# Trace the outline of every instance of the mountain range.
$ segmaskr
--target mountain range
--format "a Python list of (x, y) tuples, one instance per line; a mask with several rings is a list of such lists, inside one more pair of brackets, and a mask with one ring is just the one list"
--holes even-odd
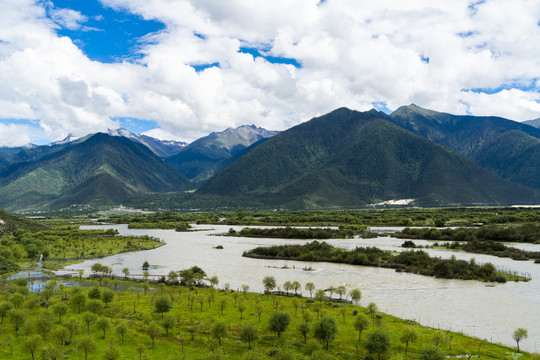
[(274, 137), (247, 153), (204, 184), (198, 193), (261, 198), (275, 206), (282, 205), (295, 208), (310, 208), (340, 206), (355, 206), (380, 202), (390, 199), (415, 199), (416, 205), (458, 205), (526, 203), (538, 198), (534, 191), (504, 180), (457, 153), (414, 134), (388, 121), (386, 114), (374, 110), (364, 113), (342, 108), (294, 127)]
[(223, 168), (241, 151), (262, 139), (270, 138), (280, 132), (277, 131), (271, 131), (252, 125), (244, 125), (235, 129), (229, 128), (222, 132), (214, 132), (205, 137), (198, 139), (184, 148), (177, 154), (166, 159), (166, 163), (179, 172), (196, 183), (200, 183), (212, 177), (215, 173)]
[(179, 208), (196, 203), (197, 207), (244, 206), (303, 208), (340, 207), (357, 207), (397, 199), (414, 199), (413, 204), (419, 206), (528, 204), (540, 202), (538, 176), (540, 172), (540, 130), (532, 126), (497, 117), (459, 116), (427, 110), (413, 104), (401, 107), (389, 115), (375, 110), (360, 112), (342, 108), (281, 132), (267, 130), (251, 125), (210, 134), (189, 144), (160, 140), (121, 129), (90, 135), (77, 139), (70, 137), (50, 145), (24, 148), (0, 148), (0, 207), (16, 210), (29, 209), (58, 209), (78, 205), (108, 206), (144, 200), (144, 206)]

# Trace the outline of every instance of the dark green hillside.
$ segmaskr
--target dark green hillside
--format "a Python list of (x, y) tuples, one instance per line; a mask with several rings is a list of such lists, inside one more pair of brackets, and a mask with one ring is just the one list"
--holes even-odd
[(2, 236), (11, 235), (15, 229), (22, 229), (27, 230), (33, 232), (43, 230), (47, 228), (47, 227), (39, 223), (21, 216), (8, 212), (4, 210), (0, 210), (0, 237)]
[(483, 148), (475, 154), (475, 161), (484, 168), (497, 173), (502, 177), (509, 180), (535, 189), (540, 191), (540, 139), (529, 135), (520, 131), (513, 130), (504, 133), (488, 147)]
[(188, 145), (177, 154), (166, 159), (167, 164), (188, 178), (198, 182), (205, 181), (229, 163), (231, 158), (243, 150), (262, 139), (271, 137), (278, 133), (277, 131), (271, 131), (251, 125), (252, 126), (241, 126), (235, 129), (228, 129), (222, 132), (212, 133), (205, 137), (199, 139)]
[(506, 204), (527, 201), (538, 198), (533, 192), (507, 182), (491, 174), (460, 155), (423, 139), (385, 120), (386, 116), (375, 111), (362, 113), (342, 108), (277, 135), (254, 149), (209, 180), (198, 192), (202, 193), (266, 199), (270, 204), (302, 208), (308, 207), (355, 206), (392, 199), (415, 198), (417, 204), (430, 205), (455, 204)]
[(540, 130), (528, 125), (499, 117), (460, 116), (424, 109), (413, 104), (408, 106), (403, 106), (392, 113), (389, 117), (390, 121), (408, 130), (432, 141), (457, 151), (468, 157), (473, 157), (476, 152), (499, 137), (503, 133), (510, 130), (518, 130), (535, 137), (540, 138)]
[(5, 169), (0, 175), (0, 206), (17, 209), (50, 207), (58, 208), (75, 204), (116, 204), (137, 193), (172, 191), (186, 189), (190, 182), (170, 168), (146, 147), (122, 137), (114, 137), (99, 133), (81, 143), (48, 156), (34, 163), (20, 164)]
[[(539, 158), (533, 151), (520, 151), (526, 143), (530, 142), (534, 138), (540, 138), (540, 130), (525, 123), (521, 123), (497, 117), (458, 116), (424, 109), (414, 105), (402, 106), (390, 115), (389, 120), (402, 127), (427, 139), (457, 151), (494, 173), (505, 179), (538, 190), (540, 186), (537, 176), (534, 176)], [(515, 152), (520, 152), (520, 156), (515, 156)], [(516, 136), (516, 131), (523, 135)], [(532, 137), (528, 140), (523, 139), (527, 137)]]

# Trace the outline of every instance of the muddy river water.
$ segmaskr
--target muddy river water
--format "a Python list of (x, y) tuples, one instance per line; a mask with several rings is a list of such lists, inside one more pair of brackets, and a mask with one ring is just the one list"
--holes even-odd
[[(128, 267), (131, 274), (142, 274), (141, 266), (145, 260), (152, 265), (149, 271), (151, 275), (167, 275), (171, 270), (175, 271), (197, 265), (204, 269), (209, 276), (217, 275), (220, 280), (219, 288), (228, 282), (233, 290), (244, 284), (249, 285), (251, 291), (263, 291), (262, 278), (268, 275), (274, 276), (279, 284), (297, 279), (303, 286), (308, 282), (313, 282), (318, 290), (344, 284), (348, 289), (359, 288), (362, 292), (361, 306), (374, 301), (381, 311), (407, 319), (412, 319), (431, 327), (461, 332), (484, 339), (513, 346), (512, 333), (517, 327), (526, 327), (529, 332), (529, 338), (519, 343), (525, 351), (540, 352), (540, 264), (482, 255), (433, 249), (426, 250), (433, 256), (448, 258), (453, 254), (459, 259), (475, 258), (478, 264), (492, 262), (497, 268), (531, 274), (532, 280), (528, 282), (486, 283), (475, 281), (449, 280), (396, 272), (394, 270), (341, 264), (253, 259), (242, 257), (243, 252), (255, 247), (306, 242), (301, 240), (228, 237), (216, 235), (227, 232), (231, 226), (219, 225), (194, 225), (195, 229), (204, 231), (176, 232), (172, 230), (131, 230), (125, 225), (87, 226), (83, 228), (115, 228), (123, 235), (149, 235), (162, 239), (167, 245), (153, 250), (116, 255), (69, 266), (71, 268), (88, 270), (95, 261), (110, 266), (115, 274), (122, 274), (122, 269)], [(360, 246), (376, 246), (385, 250), (402, 251), (401, 245), (404, 240), (383, 236), (375, 239), (344, 239), (328, 240), (332, 245), (350, 249)], [(540, 252), (540, 245), (519, 244), (518, 247)], [(421, 246), (430, 242), (414, 240)], [(214, 248), (219, 245), (223, 246), (222, 251)], [(231, 227), (240, 231), (240, 225)], [(303, 296), (310, 296), (304, 289)], [(303, 270), (310, 267), (312, 271)]]

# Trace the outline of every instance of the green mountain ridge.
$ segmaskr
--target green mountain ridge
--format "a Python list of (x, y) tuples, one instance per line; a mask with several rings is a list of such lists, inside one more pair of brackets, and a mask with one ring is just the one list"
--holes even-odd
[(271, 131), (251, 125), (246, 125), (233, 129), (229, 128), (221, 132), (214, 132), (189, 144), (177, 154), (166, 159), (166, 163), (179, 172), (196, 183), (204, 182), (229, 163), (229, 159), (233, 158), (235, 154), (247, 148), (262, 139), (271, 137), (278, 133), (277, 131)]
[(525, 139), (530, 137), (540, 139), (540, 130), (525, 123), (521, 123), (498, 117), (460, 116), (423, 109), (413, 104), (401, 107), (391, 114), (388, 119), (403, 128), (434, 142), (459, 152), (483, 167), (507, 180), (529, 187), (536, 190), (540, 190), (540, 181), (533, 175), (540, 166), (540, 158), (532, 151), (522, 151), (519, 158), (513, 155), (523, 144), (532, 141)]
[(146, 147), (125, 138), (98, 133), (82, 142), (47, 156), (35, 162), (19, 164), (6, 168), (0, 175), (0, 207), (11, 209), (24, 209), (47, 208), (56, 209), (76, 204), (117, 204), (138, 193), (174, 191), (187, 189), (191, 186), (188, 180), (170, 168)]
[(255, 148), (220, 172), (201, 187), (197, 193), (239, 197), (251, 197), (263, 199), (276, 206), (280, 205), (298, 208), (342, 206), (357, 206), (392, 199), (415, 198), (418, 205), (469, 204), (507, 204), (518, 202), (538, 201), (538, 195), (530, 190), (503, 180), (458, 154), (415, 135), (389, 122), (386, 115), (374, 110), (363, 113), (342, 108), (321, 117), (313, 119), (281, 133)]

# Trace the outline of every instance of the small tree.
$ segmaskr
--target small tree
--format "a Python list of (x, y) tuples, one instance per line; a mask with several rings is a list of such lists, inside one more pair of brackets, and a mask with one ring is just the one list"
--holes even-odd
[(306, 282), (305, 289), (310, 292), (310, 297), (312, 297), (312, 293), (315, 289), (315, 286), (313, 282), (308, 282), (307, 284)]
[(105, 339), (106, 331), (107, 330), (110, 328), (111, 324), (109, 320), (106, 318), (102, 317), (98, 319), (96, 323), (97, 328), (103, 332), (102, 339)]
[(101, 300), (97, 300), (93, 299), (91, 300), (89, 300), (86, 305), (87, 310), (95, 314), (101, 312), (101, 311), (103, 308), (103, 304)]
[(219, 279), (218, 276), (214, 276), (210, 277), (209, 281), (212, 287), (216, 287), (219, 283)]
[(263, 279), (263, 284), (266, 292), (271, 292), (276, 286), (276, 281), (274, 277), (272, 276), (265, 276)]
[(366, 342), (364, 346), (368, 352), (373, 353), (377, 353), (379, 360), (380, 360), (381, 354), (387, 353), (391, 347), (391, 343), (389, 333), (385, 330), (380, 328), (368, 334)]
[(114, 298), (115, 294), (112, 290), (106, 289), (105, 289), (102, 294), (102, 300), (105, 304), (106, 309), (108, 305)]
[(91, 299), (101, 299), (101, 290), (99, 287), (95, 286), (96, 287), (91, 288), (88, 293), (88, 298)]
[(75, 292), (77, 293), (73, 293), (70, 299), (70, 303), (73, 308), (77, 310), (80, 315), (81, 309), (86, 303), (87, 298), (85, 294), (81, 292)]
[(221, 315), (223, 315), (223, 311), (225, 308), (228, 302), (226, 297), (221, 297), (220, 302), (220, 307)]
[(15, 335), (18, 336), (18, 331), (24, 323), (25, 322), (27, 317), (27, 313), (25, 311), (18, 309), (13, 309), (9, 311), (8, 316), (12, 324), (15, 331)]
[(85, 359), (87, 360), (88, 358), (88, 354), (94, 352), (96, 349), (96, 345), (94, 341), (90, 335), (84, 337), (78, 341), (77, 346), (78, 349), (83, 351), (85, 355)]
[(338, 329), (335, 319), (332, 317), (326, 316), (319, 321), (315, 326), (314, 331), (314, 336), (321, 341), (326, 342), (326, 350), (328, 350), (329, 342), (334, 340), (336, 336)]
[(250, 289), (249, 285), (245, 284), (242, 284), (241, 286), (244, 296), (246, 296), (247, 292), (248, 290), (249, 292), (249, 287)]
[(155, 346), (155, 338), (159, 335), (160, 331), (160, 329), (158, 325), (153, 321), (149, 323), (146, 329), (147, 334), (149, 335), (152, 340), (152, 348), (156, 347)]
[(65, 327), (61, 325), (55, 327), (52, 333), (53, 333), (53, 337), (57, 339), (60, 343), (61, 346), (63, 347), (66, 342), (69, 338), (70, 334), (68, 329)]
[(157, 298), (154, 303), (155, 312), (160, 313), (161, 313), (162, 319), (163, 317), (165, 312), (169, 312), (172, 308), (172, 303), (169, 296), (167, 295), (162, 295)]
[(436, 346), (432, 345), (429, 345), (424, 348), (423, 348), (420, 356), (420, 360), (444, 360), (445, 356), (443, 352)]
[(319, 301), (320, 302), (324, 302), (322, 301), (326, 300), (326, 292), (324, 290), (320, 289), (316, 291), (315, 298), (315, 299)]
[(243, 313), (247, 308), (247, 306), (244, 300), (242, 299), (241, 298), (238, 302), (238, 311), (240, 312), (241, 316), (240, 318), (242, 319), (243, 317)]
[(259, 324), (260, 324), (261, 318), (262, 312), (263, 314), (264, 307), (261, 302), (257, 302), (255, 306), (255, 307), (258, 317)]
[(274, 313), (273, 313), (269, 320), (269, 330), (272, 331), (276, 332), (278, 337), (279, 338), (282, 332), (286, 331), (287, 328), (291, 320), (289, 314), (284, 312), (279, 311)]
[(69, 341), (70, 343), (73, 336), (73, 335), (77, 334), (77, 333), (79, 329), (79, 325), (77, 321), (73, 318), (71, 318), (66, 321), (64, 325), (68, 331), (69, 333)]
[(168, 316), (164, 318), (161, 323), (162, 327), (166, 330), (166, 334), (168, 337), (169, 333), (169, 330), (175, 327), (176, 325), (176, 321), (175, 317), (171, 316)]
[(301, 290), (301, 286), (300, 282), (296, 281), (293, 281), (291, 285), (293, 290), (294, 290), (295, 294), (296, 296), (298, 291), (300, 288)]
[(374, 323), (374, 317), (378, 309), (377, 305), (375, 303), (371, 302), (368, 306), (367, 308), (370, 315), (373, 323)]
[(362, 295), (361, 291), (359, 289), (355, 288), (356, 289), (352, 289), (349, 294), (354, 304), (358, 305), (361, 299)]
[(126, 322), (123, 321), (119, 323), (118, 324), (115, 329), (116, 333), (121, 336), (121, 343), (123, 344), (124, 339), (125, 335), (127, 335), (129, 331), (129, 329), (126, 323)]
[(250, 324), (245, 324), (241, 329), (240, 337), (242, 341), (247, 341), (248, 343), (248, 347), (251, 351), (251, 343), (258, 338), (258, 332), (256, 327)]
[(406, 344), (405, 351), (405, 353), (407, 353), (408, 347), (409, 342), (415, 342), (418, 337), (418, 333), (414, 327), (408, 326), (403, 329), (401, 333), (400, 340), (401, 342)]
[(307, 341), (307, 334), (308, 336), (310, 329), (309, 324), (307, 321), (303, 321), (298, 325), (297, 329), (303, 337), (304, 339), (304, 343), (308, 342)]
[(224, 322), (215, 322), (212, 328), (212, 336), (217, 339), (218, 339), (219, 345), (221, 345), (221, 338), (225, 336), (227, 328)]
[(524, 328), (517, 328), (514, 332), (512, 336), (512, 338), (516, 341), (518, 353), (520, 352), (520, 348), (519, 344), (521, 340), (528, 338), (528, 330)]
[(31, 356), (33, 360), (35, 359), (34, 356), (35, 353), (39, 348), (41, 346), (42, 338), (40, 335), (36, 334), (30, 336), (24, 341), (23, 345), (24, 349), (30, 352)]
[(13, 306), (10, 302), (4, 301), (0, 303), (0, 317), (1, 319), (0, 324), (3, 324), (4, 318), (8, 315), (9, 311), (13, 308)]
[(57, 303), (53, 305), (52, 309), (53, 313), (59, 317), (59, 322), (62, 323), (62, 316), (66, 314), (67, 314), (68, 309), (66, 305), (62, 303)]
[(339, 296), (339, 297), (340, 302), (345, 294), (346, 296), (346, 287), (343, 285), (341, 285), (336, 288), (336, 292)]
[(96, 320), (97, 316), (95, 314), (88, 312), (86, 312), (82, 314), (82, 318), (83, 322), (87, 325), (87, 334), (90, 334), (90, 324), (94, 323)]
[(103, 357), (104, 360), (115, 360), (119, 359), (120, 355), (120, 352), (116, 346), (113, 346), (111, 343), (111, 346), (104, 352)]
[(130, 272), (129, 268), (125, 267), (127, 268), (123, 268), (122, 273), (124, 274), (124, 278), (127, 279), (129, 277), (130, 273)]

